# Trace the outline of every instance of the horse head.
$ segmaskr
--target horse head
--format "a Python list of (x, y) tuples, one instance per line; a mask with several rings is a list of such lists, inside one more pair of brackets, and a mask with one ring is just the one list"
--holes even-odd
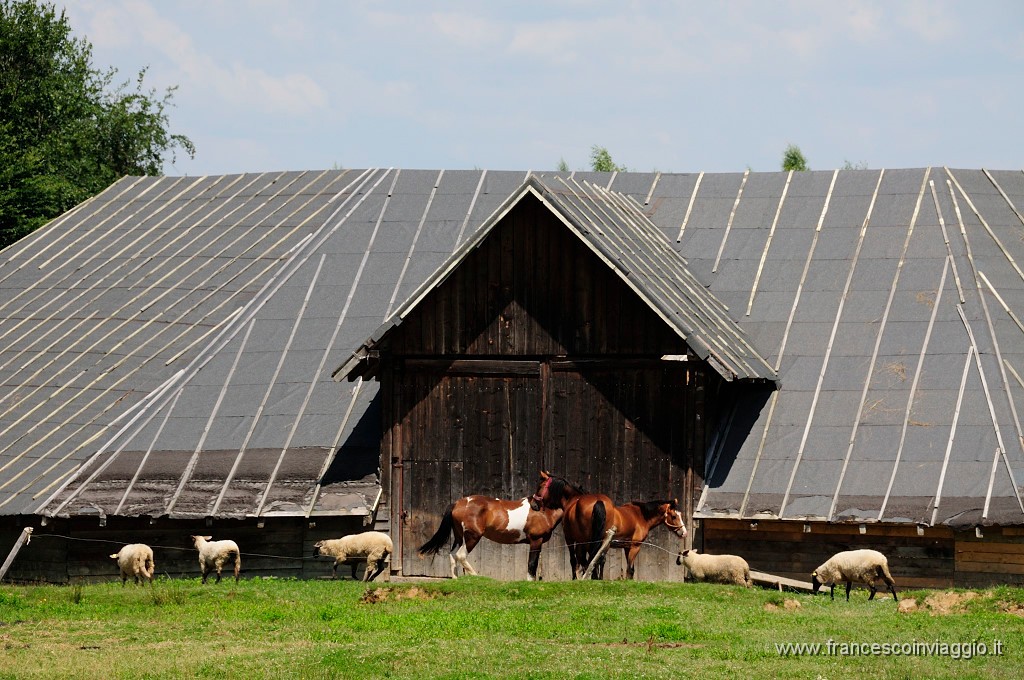
[(664, 505), (664, 522), (666, 526), (675, 533), (678, 537), (683, 538), (687, 537), (687, 530), (685, 526), (683, 516), (678, 507), (678, 502), (676, 498)]
[(564, 509), (569, 500), (585, 493), (582, 489), (572, 484), (563, 478), (552, 475), (550, 472), (541, 470), (540, 475), (541, 481), (536, 492), (532, 498), (532, 504), (552, 509)]

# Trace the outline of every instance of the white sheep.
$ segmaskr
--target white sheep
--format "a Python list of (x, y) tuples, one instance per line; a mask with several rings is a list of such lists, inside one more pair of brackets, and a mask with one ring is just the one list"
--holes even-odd
[(232, 540), (226, 540), (212, 541), (212, 536), (191, 536), (195, 546), (199, 551), (199, 563), (202, 574), (202, 583), (206, 583), (209, 572), (215, 568), (217, 575), (216, 583), (220, 582), (222, 569), (226, 561), (233, 555), (234, 559), (234, 572), (236, 583), (238, 582), (241, 562), (239, 546)]
[(740, 585), (746, 587), (750, 587), (752, 582), (748, 563), (741, 557), (734, 555), (716, 555), (700, 554), (695, 550), (690, 549), (680, 552), (677, 557), (677, 565), (684, 565), (692, 577), (696, 580)]
[[(351, 566), (353, 580), (356, 575), (357, 561), (351, 558), (366, 557), (366, 566), (363, 581), (371, 581), (382, 572), (386, 565), (389, 555), (393, 553), (393, 544), (389, 535), (381, 532), (369, 531), (340, 538), (323, 540), (316, 543), (313, 552), (314, 558), (322, 555), (335, 557), (332, 578), (337, 578), (337, 569), (340, 563), (348, 562)], [(371, 563), (376, 568), (371, 574)]]
[(136, 584), (140, 584), (140, 578), (148, 580), (151, 585), (155, 567), (153, 552), (149, 546), (144, 544), (129, 544), (121, 548), (117, 553), (110, 555), (111, 559), (116, 559), (119, 567), (123, 587), (129, 577), (133, 577)]
[(813, 593), (816, 595), (821, 586), (827, 584), (831, 586), (831, 594), (833, 601), (835, 582), (846, 580), (846, 598), (849, 602), (851, 586), (854, 581), (866, 584), (870, 589), (869, 600), (874, 598), (877, 590), (874, 583), (877, 578), (883, 578), (895, 601), (898, 601), (894, 581), (889, 571), (886, 557), (878, 551), (867, 549), (860, 549), (837, 553), (815, 570), (812, 574)]

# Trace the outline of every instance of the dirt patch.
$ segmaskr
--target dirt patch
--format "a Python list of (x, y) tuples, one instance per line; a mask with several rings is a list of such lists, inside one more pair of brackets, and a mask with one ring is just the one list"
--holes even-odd
[(960, 613), (964, 611), (964, 604), (968, 601), (978, 598), (978, 594), (973, 592), (958, 593), (950, 591), (935, 593), (925, 598), (924, 604), (933, 615), (946, 615), (956, 613)]
[(702, 648), (704, 645), (680, 642), (655, 642), (651, 640), (639, 642), (630, 642), (624, 639), (622, 642), (612, 643), (596, 643), (606, 647), (614, 648), (629, 647), (644, 647), (649, 649)]
[(432, 600), (439, 596), (445, 594), (438, 591), (425, 589), (414, 586), (409, 588), (380, 587), (373, 589), (368, 589), (360, 599), (360, 603), (370, 604), (407, 599), (412, 600)]
[(898, 613), (907, 613), (917, 611), (919, 608), (916, 599), (911, 598), (907, 599), (905, 598), (899, 602), (898, 609)]
[(1024, 618), (1024, 605), (1017, 603), (998, 602), (999, 611), (1016, 616)]
[(793, 611), (801, 608), (802, 607), (801, 603), (797, 600), (789, 598), (786, 598), (783, 602), (781, 606), (778, 604), (773, 602), (769, 602), (764, 605), (765, 611), (773, 612), (782, 611)]

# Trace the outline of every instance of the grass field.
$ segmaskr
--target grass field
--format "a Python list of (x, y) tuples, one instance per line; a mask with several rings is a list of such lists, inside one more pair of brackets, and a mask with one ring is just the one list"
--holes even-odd
[[(925, 679), (949, 677), (1020, 678), (1024, 661), (1024, 589), (1001, 588), (972, 592), (905, 592), (900, 597), (918, 601), (918, 610), (900, 613), (891, 598), (868, 602), (866, 591), (855, 589), (850, 604), (838, 593), (834, 602), (827, 597), (705, 584), (622, 582), (501, 582), (471, 577), (425, 583), (374, 583), (256, 579), (202, 586), (197, 580), (158, 580), (153, 588), (110, 584), (75, 586), (0, 586), (0, 678), (328, 677), (570, 677), (823, 678), (880, 677)], [(840, 651), (842, 643), (946, 643), (946, 655), (841, 656), (824, 651), (830, 638)], [(816, 655), (784, 655), (775, 646), (787, 643), (820, 643), (823, 651)], [(990, 655), (962, 658), (978, 651), (978, 643), (985, 643)], [(991, 655), (997, 641), (1002, 655)]]

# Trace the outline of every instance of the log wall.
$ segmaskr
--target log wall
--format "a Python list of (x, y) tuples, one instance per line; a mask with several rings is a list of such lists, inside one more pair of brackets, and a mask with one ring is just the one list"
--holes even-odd
[(1024, 527), (984, 527), (980, 538), (973, 530), (958, 531), (948, 527), (923, 527), (920, 534), (916, 525), (892, 525), (866, 524), (864, 534), (858, 524), (808, 523), (808, 532), (803, 522), (762, 520), (756, 522), (724, 519), (703, 519), (701, 523), (704, 551), (713, 554), (736, 554), (745, 558), (753, 569), (777, 575), (806, 581), (813, 570), (836, 552), (862, 548), (876, 549), (887, 556), (891, 572), (899, 588), (981, 587), (997, 584), (1024, 585)]
[[(35, 528), (31, 542), (21, 549), (5, 579), (14, 582), (72, 583), (117, 580), (120, 575), (115, 561), (109, 557), (127, 543), (146, 543), (153, 548), (157, 577), (194, 578), (199, 576), (198, 554), (191, 542), (190, 535), (210, 535), (216, 540), (229, 538), (237, 542), (242, 552), (242, 577), (330, 578), (332, 561), (328, 558), (312, 559), (313, 544), (320, 540), (368, 530), (361, 517), (340, 517), (318, 517), (311, 521), (301, 517), (267, 518), (261, 528), (256, 520), (216, 520), (210, 527), (202, 520), (157, 520), (154, 524), (143, 518), (109, 518), (105, 526), (100, 526), (95, 518), (50, 519), (45, 527), (40, 525), (40, 517), (0, 519), (0, 550), (5, 556), (27, 522)], [(349, 577), (350, 570), (340, 567), (339, 576)]]

